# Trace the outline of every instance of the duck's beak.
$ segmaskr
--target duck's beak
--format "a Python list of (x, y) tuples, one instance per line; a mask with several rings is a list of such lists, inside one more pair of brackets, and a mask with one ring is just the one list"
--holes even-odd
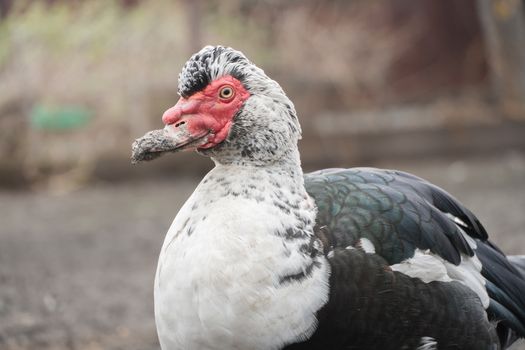
[(172, 152), (176, 152), (187, 149), (194, 149), (208, 142), (208, 137), (209, 132), (204, 131), (200, 133), (192, 134), (187, 130), (187, 124), (176, 125), (166, 125), (164, 129), (154, 130), (147, 133), (142, 137), (135, 140), (132, 146), (132, 151), (131, 162), (135, 164), (142, 161), (148, 161), (156, 158), (165, 153)]
[(207, 118), (208, 114), (202, 112), (202, 99), (199, 94), (188, 99), (181, 98), (176, 105), (167, 110), (163, 115), (162, 119), (165, 125), (164, 129), (150, 131), (133, 143), (131, 160), (133, 164), (154, 159), (168, 152), (176, 152), (188, 149), (195, 149), (208, 143), (212, 128), (207, 126), (205, 122), (209, 119), (213, 121), (213, 118)]

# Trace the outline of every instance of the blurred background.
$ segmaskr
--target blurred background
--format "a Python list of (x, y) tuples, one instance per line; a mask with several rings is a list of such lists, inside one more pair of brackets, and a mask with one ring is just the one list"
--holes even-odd
[(232, 0), (228, 1), (54, 0), (40, 1), (0, 0), (0, 349), (159, 349), (153, 319), (152, 288), (157, 256), (165, 233), (176, 213), (201, 178), (213, 165), (208, 159), (189, 153), (166, 156), (152, 163), (130, 166), (130, 143), (150, 129), (161, 128), (161, 113), (177, 101), (177, 76), (184, 62), (205, 44), (221, 44), (239, 49), (282, 85), (297, 107), (304, 131), (300, 145), (304, 168), (372, 166), (402, 169), (422, 176), (451, 192), (478, 215), (497, 244), (508, 254), (525, 254), (525, 6), (523, 0), (432, 0), (408, 1)]

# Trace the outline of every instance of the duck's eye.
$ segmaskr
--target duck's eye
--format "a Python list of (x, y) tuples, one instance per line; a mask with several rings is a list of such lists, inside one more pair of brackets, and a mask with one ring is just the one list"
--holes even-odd
[(222, 87), (219, 92), (219, 98), (223, 100), (230, 100), (234, 95), (234, 90), (232, 86), (227, 85)]

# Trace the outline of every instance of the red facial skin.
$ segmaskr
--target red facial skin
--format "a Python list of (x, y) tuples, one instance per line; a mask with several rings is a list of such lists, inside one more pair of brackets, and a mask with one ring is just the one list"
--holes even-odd
[[(249, 98), (250, 94), (244, 87), (239, 80), (231, 76), (224, 76), (212, 82), (203, 90), (194, 94), (188, 98), (180, 98), (176, 105), (164, 112), (162, 119), (163, 123), (176, 128), (179, 123), (182, 122), (186, 124), (188, 132), (194, 135), (202, 135), (209, 132), (207, 143), (198, 147), (200, 149), (207, 149), (215, 146), (224, 140), (227, 136), (235, 115), (238, 111), (245, 100)], [(226, 86), (233, 88), (233, 95), (228, 98), (221, 98), (218, 93)]]

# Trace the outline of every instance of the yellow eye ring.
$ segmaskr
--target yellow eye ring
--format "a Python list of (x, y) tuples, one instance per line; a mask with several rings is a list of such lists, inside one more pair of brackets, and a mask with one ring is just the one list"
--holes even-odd
[(231, 100), (234, 96), (235, 95), (235, 91), (233, 87), (229, 85), (226, 85), (222, 87), (219, 92), (219, 98), (223, 100)]

